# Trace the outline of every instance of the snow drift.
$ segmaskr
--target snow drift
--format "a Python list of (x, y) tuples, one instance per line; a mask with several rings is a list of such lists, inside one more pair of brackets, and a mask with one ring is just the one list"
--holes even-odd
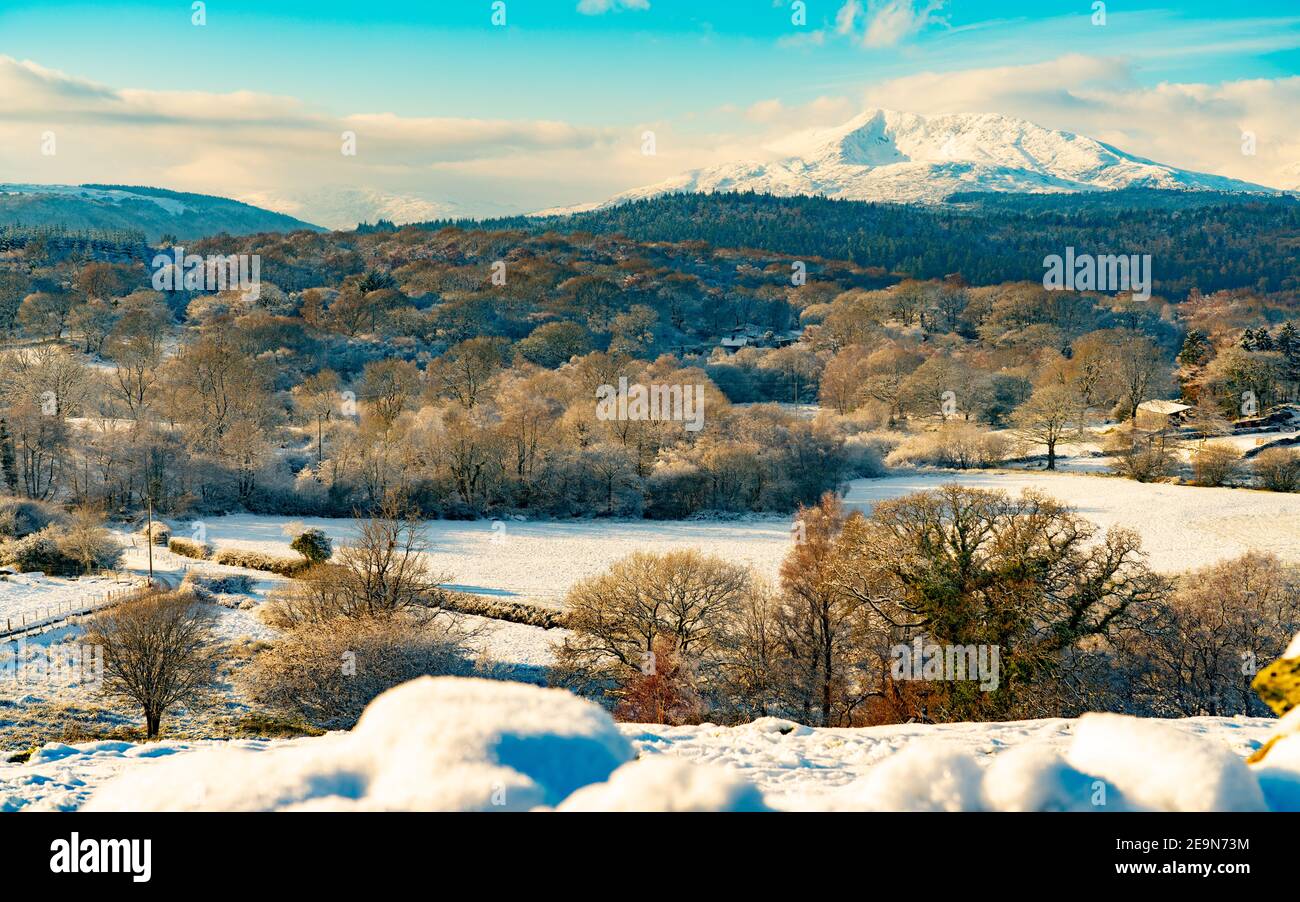
[[(769, 717), (741, 727), (664, 728), (615, 724), (601, 707), (559, 690), (477, 679), (424, 677), (391, 690), (373, 701), (353, 731), (316, 738), (180, 752), (153, 761), (139, 760), (92, 792), (84, 810), (359, 810), (760, 811), (778, 808), (890, 811), (955, 811), (1294, 810), (1300, 806), (1300, 739), (1279, 743), (1263, 765), (1252, 767), (1218, 737), (1246, 725), (1224, 718), (1221, 734), (1205, 735), (1210, 720), (1158, 721), (1108, 714), (1088, 714), (1076, 721), (1024, 722), (1018, 728), (1055, 724), (1056, 745), (1028, 738), (1010, 747), (994, 738), (1000, 725), (965, 725), (960, 738), (938, 738), (947, 728), (911, 726), (820, 730)], [(813, 745), (844, 750), (842, 766), (864, 767), (859, 778), (803, 798), (780, 791), (793, 772), (826, 767), (807, 758)], [(65, 765), (81, 754), (78, 747), (58, 746), (34, 755), (33, 765)], [(136, 757), (153, 745), (128, 748), (94, 748), (95, 755)]]
[(523, 810), (557, 804), (580, 787), (606, 780), (617, 767), (633, 759), (633, 751), (606, 711), (563, 691), (488, 680), (424, 677), (390, 690), (371, 703), (352, 732), (292, 742), (260, 752), (238, 749), (197, 752), (138, 769), (106, 784), (90, 798), (85, 810), (229, 810), (250, 811), (322, 809), (335, 810)]

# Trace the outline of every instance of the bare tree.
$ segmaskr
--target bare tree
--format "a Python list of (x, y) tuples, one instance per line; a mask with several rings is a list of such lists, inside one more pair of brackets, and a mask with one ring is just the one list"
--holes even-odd
[(1078, 433), (1077, 419), (1079, 404), (1076, 394), (1064, 385), (1051, 383), (1037, 388), (1027, 401), (1013, 412), (1012, 421), (1015, 434), (1021, 439), (1045, 445), (1048, 456), (1047, 469), (1056, 470), (1057, 444)]
[(1165, 358), (1165, 352), (1148, 337), (1130, 329), (1116, 329), (1109, 337), (1111, 373), (1117, 387), (1120, 409), (1131, 422), (1136, 421), (1138, 406), (1153, 396), (1154, 391), (1164, 388), (1172, 368)]
[(323, 424), (328, 421), (339, 404), (341, 396), (338, 375), (332, 370), (324, 369), (306, 379), (292, 390), (291, 394), (295, 405), (300, 412), (315, 421), (317, 436), (317, 452), (318, 464), (323, 463)]
[[(726, 635), (728, 623), (751, 587), (751, 577), (747, 569), (689, 550), (658, 555), (641, 551), (616, 563), (605, 574), (582, 581), (570, 591), (568, 625), (573, 632), (559, 651), (560, 673), (580, 674), (588, 686), (603, 685), (611, 697), (621, 699), (630, 689), (643, 685), (643, 676), (657, 672), (656, 651), (666, 639), (672, 652), (675, 683), (687, 677), (706, 680), (717, 662), (715, 653)], [(675, 686), (672, 693), (685, 696), (685, 687)]]
[(357, 608), (352, 598), (350, 574), (340, 564), (322, 563), (312, 567), (271, 594), (266, 605), (258, 612), (261, 619), (274, 628), (286, 631), (309, 625), (321, 624), (340, 617), (354, 616)]
[(1255, 670), (1281, 655), (1300, 626), (1300, 568), (1281, 563), (1275, 556), (1251, 553), (1180, 576), (1174, 595), (1158, 606), (1158, 613), (1144, 621), (1141, 629), (1125, 629), (1116, 642), (1126, 685), (1130, 687), (1140, 712), (1163, 716), (1195, 716), (1268, 715), (1268, 708), (1250, 687)]
[(163, 715), (171, 706), (195, 700), (213, 682), (215, 658), (208, 611), (189, 594), (169, 593), (148, 596), (101, 611), (95, 615), (87, 631), (86, 641), (102, 650), (105, 674), (104, 688), (109, 694), (134, 702), (143, 710), (147, 738), (154, 739), (159, 735)]
[(367, 364), (364, 369), (360, 387), (360, 396), (369, 405), (375, 416), (384, 429), (390, 428), (399, 416), (420, 392), (420, 372), (414, 363), (396, 358), (385, 358)]
[(431, 363), (428, 372), (429, 379), (444, 395), (457, 401), (465, 408), (472, 408), (476, 405), (488, 382), (503, 366), (504, 344), (502, 339), (494, 337), (477, 337), (462, 342), (453, 346), (441, 357)]
[(104, 517), (97, 511), (86, 508), (74, 510), (70, 522), (63, 530), (59, 542), (64, 551), (79, 562), (84, 573), (90, 573), (96, 568), (114, 567), (120, 559), (122, 552), (120, 544), (104, 526)]
[(342, 548), (336, 555), (346, 590), (350, 615), (383, 616), (401, 612), (418, 613), (435, 607), (441, 594), (440, 584), (448, 579), (448, 575), (432, 573), (426, 554), (429, 549), (426, 529), (396, 494), (389, 493), (374, 517), (358, 518), (358, 536), (352, 543)]
[(122, 314), (109, 335), (106, 344), (108, 356), (114, 360), (113, 383), (116, 391), (126, 404), (132, 416), (137, 419), (142, 417), (148, 405), (158, 378), (158, 369), (163, 359), (167, 325), (170, 319), (165, 306), (159, 297), (149, 292), (136, 292), (121, 302)]
[(860, 699), (855, 681), (844, 679), (855, 661), (861, 664), (861, 650), (855, 647), (855, 625), (865, 606), (854, 594), (843, 591), (836, 581), (836, 542), (847, 517), (840, 501), (828, 492), (815, 507), (801, 508), (797, 516), (798, 540), (780, 568), (783, 594), (783, 631), (787, 652), (792, 652), (804, 674), (809, 697), (804, 700), (805, 718), (815, 709), (822, 726), (831, 726), (849, 716)]

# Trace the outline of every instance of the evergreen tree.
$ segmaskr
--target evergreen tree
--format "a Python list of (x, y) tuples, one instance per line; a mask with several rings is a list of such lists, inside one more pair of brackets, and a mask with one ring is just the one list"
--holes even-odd
[(0, 418), (0, 472), (11, 493), (16, 493), (18, 484), (18, 476), (15, 458), (13, 442), (5, 419)]
[(1197, 368), (1205, 364), (1211, 355), (1212, 349), (1208, 338), (1204, 332), (1193, 329), (1187, 333), (1177, 359), (1180, 365), (1189, 369)]

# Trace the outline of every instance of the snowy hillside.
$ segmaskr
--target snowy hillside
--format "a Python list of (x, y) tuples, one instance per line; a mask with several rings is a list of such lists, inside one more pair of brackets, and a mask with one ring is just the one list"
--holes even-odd
[(191, 240), (223, 233), (239, 235), (267, 232), (285, 232), (318, 227), (289, 216), (226, 198), (149, 188), (97, 185), (58, 185), (0, 184), (0, 225), (44, 226), (61, 225), (76, 230), (106, 229), (142, 230), (150, 241), (157, 241), (162, 235), (171, 235), (181, 240)]
[[(838, 127), (801, 133), (766, 148), (764, 160), (742, 161), (691, 171), (660, 183), (619, 194), (599, 207), (677, 192), (702, 193), (750, 191), (780, 195), (818, 195), (836, 199), (913, 203), (938, 203), (957, 191), (1048, 193), (1112, 190), (1133, 187), (1164, 189), (1276, 193), (1271, 189), (1224, 177), (1188, 171), (1137, 157), (1091, 138), (1044, 128), (1022, 119), (993, 114), (954, 114), (930, 117), (879, 109), (871, 110)], [(581, 207), (547, 212), (577, 212)]]
[(854, 729), (814, 729), (771, 717), (738, 727), (615, 724), (601, 708), (562, 691), (484, 680), (422, 678), (389, 691), (371, 704), (354, 731), (315, 738), (273, 741), (48, 744), (26, 761), (0, 764), (0, 810), (531, 810), (1085, 810), (1296, 810), (1300, 803), (1300, 757), (1284, 739), (1261, 765), (1246, 765), (1243, 757), (1259, 747), (1277, 721), (1260, 718), (1195, 718), (1165, 722), (1112, 715), (996, 724), (905, 725)]

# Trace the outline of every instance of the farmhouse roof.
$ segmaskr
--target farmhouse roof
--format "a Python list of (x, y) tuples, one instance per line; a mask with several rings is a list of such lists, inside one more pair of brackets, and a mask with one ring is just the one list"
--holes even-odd
[(1190, 405), (1186, 405), (1175, 401), (1167, 400), (1149, 400), (1140, 404), (1138, 408), (1141, 411), (1163, 415), (1170, 415), (1193, 409)]

